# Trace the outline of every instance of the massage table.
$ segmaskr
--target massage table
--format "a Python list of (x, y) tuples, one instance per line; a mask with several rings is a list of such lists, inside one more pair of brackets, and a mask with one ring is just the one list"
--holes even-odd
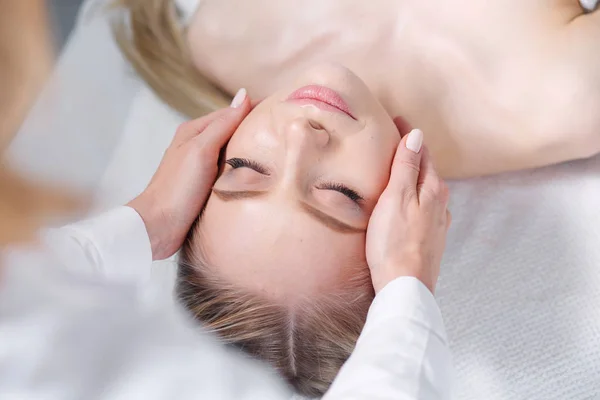
[[(450, 207), (454, 217), (436, 295), (444, 317), (457, 374), (454, 398), (460, 400), (571, 400), (600, 399), (600, 157), (534, 170), (450, 183), (452, 198)], [(121, 56), (111, 36), (108, 13), (103, 9), (106, 1), (88, 0), (81, 11), (76, 28), (59, 60), (54, 76), (12, 145), (10, 155), (11, 165), (32, 176), (62, 182), (92, 193), (96, 212), (123, 204), (143, 190), (156, 168), (178, 125), (185, 118), (165, 106), (135, 74)], [(149, 302), (171, 300), (176, 266), (172, 259), (154, 264), (147, 277)]]

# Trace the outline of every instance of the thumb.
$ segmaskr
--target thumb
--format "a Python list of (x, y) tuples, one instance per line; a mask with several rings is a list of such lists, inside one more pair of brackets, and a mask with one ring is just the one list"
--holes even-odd
[(421, 167), (423, 136), (423, 132), (418, 129), (414, 129), (402, 139), (397, 149), (393, 162), (390, 179), (390, 184), (399, 189), (404, 188), (408, 188), (416, 190), (419, 178)]
[(209, 124), (203, 132), (194, 139), (208, 148), (217, 152), (223, 148), (241, 123), (251, 110), (251, 103), (247, 95), (246, 89), (241, 88), (234, 98), (229, 109)]

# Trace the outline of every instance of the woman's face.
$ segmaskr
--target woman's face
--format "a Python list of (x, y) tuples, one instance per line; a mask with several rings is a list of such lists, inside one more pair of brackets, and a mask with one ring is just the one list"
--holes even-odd
[(212, 191), (200, 224), (200, 241), (207, 263), (222, 278), (233, 284), (281, 301), (291, 303), (323, 294), (334, 293), (352, 284), (352, 277), (365, 275), (368, 268), (365, 258), (365, 233), (370, 215), (388, 180), (391, 163), (400, 135), (393, 121), (359, 78), (345, 68), (328, 65), (313, 69), (259, 104), (242, 123), (228, 144), (225, 154), (226, 164)]

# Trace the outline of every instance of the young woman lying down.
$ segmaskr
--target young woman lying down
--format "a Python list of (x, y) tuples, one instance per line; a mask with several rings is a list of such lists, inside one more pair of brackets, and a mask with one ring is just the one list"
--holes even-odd
[(197, 11), (188, 20), (188, 28), (183, 30), (173, 0), (120, 0), (131, 12), (131, 33), (121, 30), (121, 42), (139, 72), (166, 102), (189, 116), (197, 116), (216, 106), (226, 105), (226, 97), (241, 87), (247, 87), (252, 98), (265, 98), (297, 74), (318, 63), (335, 62), (346, 66), (363, 79), (391, 117), (402, 117), (408, 124), (422, 128), (439, 170), (445, 177), (466, 177), (541, 166), (592, 156), (600, 151), (600, 11), (586, 13), (578, 0), (510, 0), (498, 1), (456, 0), (437, 2), (413, 0), (307, 0), (300, 2), (289, 0), (179, 0), (188, 6), (197, 4)]
[(122, 0), (130, 15), (125, 25), (117, 25), (117, 38), (138, 72), (169, 105), (192, 118), (224, 105), (238, 87), (248, 87), (251, 97), (264, 99), (243, 122), (225, 149), (223, 167), (204, 210), (190, 234), (180, 256), (177, 296), (196, 319), (228, 342), (272, 364), (301, 394), (316, 395), (323, 393), (353, 349), (374, 294), (365, 255), (365, 230), (371, 213), (388, 180), (393, 154), (402, 134), (412, 126), (422, 128), (441, 174), (452, 177), (479, 175), (544, 165), (589, 156), (600, 150), (600, 51), (600, 13), (584, 14), (579, 2), (546, 0), (487, 2), (459, 0), (435, 3), (418, 1), (307, 0), (303, 2), (259, 0), (204, 0), (184, 30), (172, 0)]

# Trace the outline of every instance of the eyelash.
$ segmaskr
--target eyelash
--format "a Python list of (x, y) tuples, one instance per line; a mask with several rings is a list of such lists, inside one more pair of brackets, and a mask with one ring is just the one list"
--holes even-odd
[(341, 193), (356, 203), (360, 203), (364, 198), (355, 191), (342, 184), (330, 182), (325, 182), (318, 187), (321, 189), (332, 190), (337, 191)]
[[(336, 191), (344, 195), (356, 203), (360, 203), (363, 199), (357, 192), (342, 184), (331, 182), (325, 182), (319, 186), (319, 189)], [(243, 168), (249, 168), (254, 170), (264, 175), (270, 175), (266, 169), (261, 165), (255, 161), (243, 158), (233, 158), (226, 161), (226, 163), (234, 169)]]
[(244, 168), (249, 168), (254, 170), (264, 175), (269, 175), (268, 171), (261, 165), (256, 162), (255, 161), (243, 158), (233, 158), (226, 161), (226, 164), (230, 165), (233, 169)]

